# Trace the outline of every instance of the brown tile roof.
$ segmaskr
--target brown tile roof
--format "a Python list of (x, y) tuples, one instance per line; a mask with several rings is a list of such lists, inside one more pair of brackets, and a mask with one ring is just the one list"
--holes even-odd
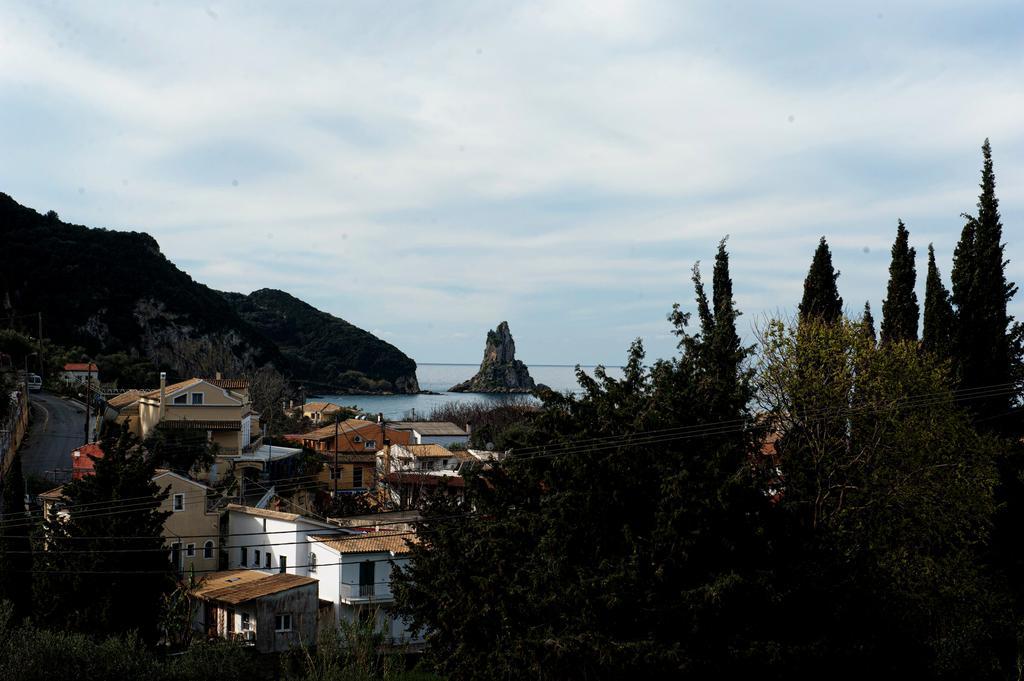
[(464, 429), (453, 423), (449, 422), (391, 422), (387, 424), (390, 427), (399, 430), (414, 430), (422, 435), (431, 436), (468, 436), (468, 434)]
[(324, 536), (314, 535), (310, 538), (342, 554), (381, 552), (385, 551), (398, 555), (410, 553), (408, 544), (416, 540), (414, 532), (390, 530), (384, 531), (369, 532), (359, 535)]
[(238, 420), (162, 420), (159, 425), (160, 428), (179, 430), (236, 431), (241, 430), (241, 422)]
[(111, 407), (119, 410), (130, 405), (137, 403), (142, 393), (138, 390), (132, 389), (126, 391), (107, 400), (107, 404)]
[[(358, 432), (370, 427), (379, 430), (379, 426), (376, 422), (359, 419), (348, 419), (338, 424), (338, 434), (347, 433)], [(320, 440), (333, 438), (335, 433), (335, 425), (331, 424), (306, 433), (302, 437), (306, 439)]]
[(248, 389), (249, 385), (249, 380), (245, 378), (216, 378), (212, 379), (204, 379), (209, 383), (223, 389), (233, 390), (240, 389)]
[(63, 485), (61, 485), (45, 492), (40, 493), (38, 496), (39, 498), (49, 500), (57, 500), (61, 498), (63, 494)]
[(323, 411), (330, 406), (336, 406), (331, 403), (327, 402), (307, 402), (303, 407), (303, 412)]
[[(192, 385), (202, 380), (194, 377), (186, 380), (165, 386), (165, 390), (168, 395), (175, 391)], [(148, 392), (141, 395), (142, 398), (153, 399), (159, 398), (160, 394), (160, 388)]]
[(302, 518), (300, 514), (288, 513), (258, 508), (236, 504), (227, 504), (226, 510), (235, 511), (261, 517), (292, 521)]
[(318, 584), (316, 579), (288, 573), (278, 573), (269, 575), (258, 571), (241, 569), (214, 573), (204, 578), (198, 588), (193, 592), (195, 596), (207, 600), (213, 600), (229, 604), (239, 604), (265, 596), (312, 584)]
[(458, 458), (454, 452), (438, 444), (411, 444), (407, 445), (401, 445), (401, 448), (407, 451), (417, 458)]

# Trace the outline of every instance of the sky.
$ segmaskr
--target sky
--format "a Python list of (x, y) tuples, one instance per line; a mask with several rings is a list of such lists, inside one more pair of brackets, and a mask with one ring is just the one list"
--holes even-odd
[[(68, 223), (152, 233), (168, 257), (197, 280), (220, 290), (282, 289), (390, 341), (419, 362), (478, 362), (487, 330), (508, 319), (520, 358), (530, 364), (621, 363), (633, 338), (643, 338), (651, 359), (676, 351), (666, 316), (675, 301), (692, 310), (691, 267), (701, 260), (707, 282), (719, 239), (727, 236), (741, 332), (748, 340), (765, 316), (793, 314), (819, 236), (829, 240), (845, 305), (853, 316), (869, 301), (879, 321), (897, 218), (905, 220), (918, 253), (918, 295), (922, 303), (927, 244), (933, 243), (945, 281), (965, 213), (976, 206), (983, 139), (991, 138), (1012, 280), (1024, 280), (1024, 4), (1014, 1), (864, 3), (679, 1), (465, 2), (89, 2), (0, 3), (0, 191), (41, 212), (54, 209)], [(1024, 317), (1021, 295), (1010, 311)]]

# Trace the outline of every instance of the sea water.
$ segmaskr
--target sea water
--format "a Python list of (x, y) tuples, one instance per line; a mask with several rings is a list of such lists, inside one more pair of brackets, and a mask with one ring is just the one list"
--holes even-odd
[[(355, 406), (360, 412), (383, 413), (385, 418), (391, 420), (412, 420), (426, 418), (433, 409), (450, 402), (469, 402), (498, 403), (509, 400), (535, 399), (521, 395), (513, 395), (447, 392), (449, 388), (472, 377), (480, 366), (473, 364), (418, 364), (417, 377), (421, 389), (437, 394), (391, 395), (336, 395), (326, 394), (307, 397), (311, 401), (326, 401), (345, 406)], [(531, 365), (528, 370), (537, 384), (544, 384), (556, 391), (578, 393), (580, 388), (576, 379), (574, 367), (565, 365)], [(621, 379), (622, 373), (621, 367), (605, 367), (609, 376)], [(594, 367), (581, 367), (592, 376)]]

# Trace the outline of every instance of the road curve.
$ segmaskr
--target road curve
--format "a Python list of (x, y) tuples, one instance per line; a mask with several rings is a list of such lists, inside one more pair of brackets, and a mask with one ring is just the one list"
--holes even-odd
[(58, 485), (70, 480), (71, 451), (84, 443), (85, 414), (82, 405), (47, 393), (31, 393), (32, 423), (28, 435), (20, 448), (23, 474), (27, 477), (31, 475), (42, 477)]

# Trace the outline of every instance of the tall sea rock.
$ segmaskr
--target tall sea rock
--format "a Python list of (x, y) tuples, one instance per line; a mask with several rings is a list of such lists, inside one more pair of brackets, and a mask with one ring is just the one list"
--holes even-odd
[(537, 387), (526, 366), (522, 361), (515, 359), (515, 345), (507, 321), (502, 321), (496, 329), (488, 331), (483, 360), (477, 373), (473, 378), (450, 388), (452, 392), (506, 393), (529, 393)]

